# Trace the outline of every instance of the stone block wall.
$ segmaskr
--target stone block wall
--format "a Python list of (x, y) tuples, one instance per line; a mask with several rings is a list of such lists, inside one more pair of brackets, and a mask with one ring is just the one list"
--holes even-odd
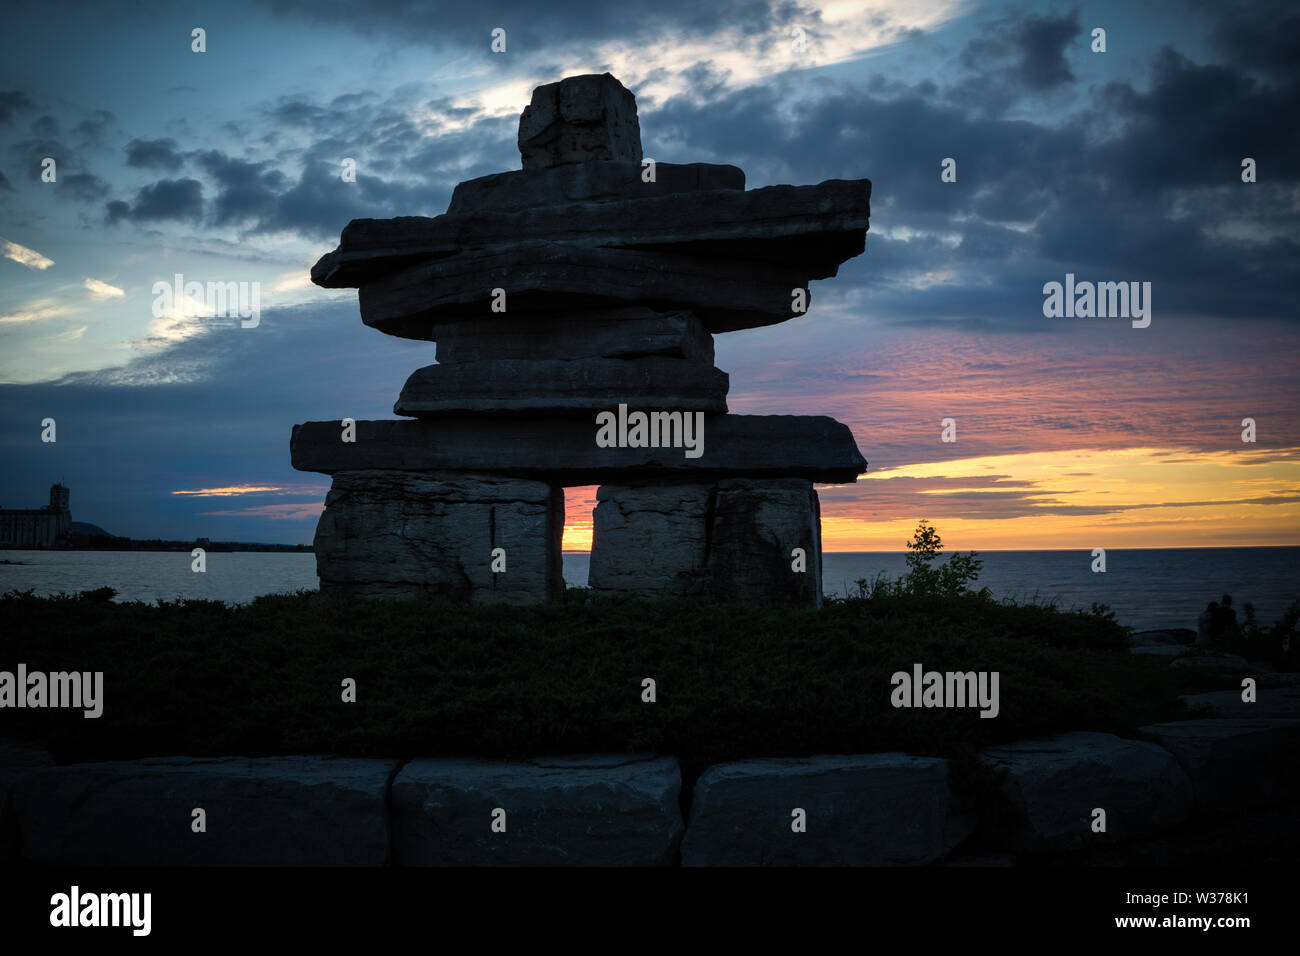
[[(1178, 721), (1145, 729), (1164, 745), (1096, 733), (1075, 733), (990, 747), (981, 759), (1000, 773), (1001, 801), (980, 818), (952, 792), (948, 760), (897, 753), (741, 760), (705, 768), (692, 788), (688, 821), (681, 817), (681, 772), (673, 756), (602, 754), (507, 760), (424, 758), (407, 761), (334, 757), (170, 758), (58, 766), (36, 746), (0, 747), (0, 859), (48, 865), (665, 866), (918, 866), (949, 860), (971, 842), (985, 849), (979, 860), (1003, 863), (1089, 848), (1136, 847), (1178, 839), (1195, 846), (1199, 833), (1260, 807), (1295, 807), (1300, 796), (1294, 758), (1300, 743), (1300, 719), (1239, 719)], [(196, 806), (207, 809), (207, 832), (193, 832), (190, 815)], [(1095, 829), (1095, 810), (1106, 810), (1106, 832)]]

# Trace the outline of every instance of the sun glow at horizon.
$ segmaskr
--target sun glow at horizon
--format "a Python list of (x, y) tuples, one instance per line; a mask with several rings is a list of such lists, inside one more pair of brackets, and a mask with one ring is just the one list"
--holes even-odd
[[(1012, 550), (1300, 545), (1300, 448), (1245, 448), (1240, 451), (1167, 448), (1092, 449), (1014, 454), (912, 464), (868, 473), (852, 485), (818, 485), (824, 551), (902, 551), (922, 518), (940, 530), (947, 550)], [(589, 550), (592, 541), (594, 489), (566, 489), (565, 550)]]

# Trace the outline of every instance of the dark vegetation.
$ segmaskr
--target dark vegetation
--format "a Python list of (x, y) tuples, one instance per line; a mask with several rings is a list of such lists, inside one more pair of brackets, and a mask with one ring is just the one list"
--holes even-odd
[[(540, 607), (472, 606), (427, 602), (334, 602), (313, 592), (265, 597), (238, 608), (209, 600), (114, 604), (111, 588), (47, 598), (12, 591), (0, 599), (0, 669), (104, 671), (104, 716), (85, 720), (79, 711), (5, 709), (5, 731), (43, 741), (61, 762), (161, 755), (261, 755), (320, 752), (402, 757), (449, 754), (508, 756), (601, 751), (647, 751), (676, 754), (690, 777), (708, 763), (745, 757), (894, 751), (952, 757), (960, 775), (982, 745), (1078, 729), (1131, 734), (1142, 724), (1187, 716), (1178, 694), (1236, 686), (1236, 679), (1127, 653), (1128, 633), (1104, 607), (1066, 614), (1049, 606), (1000, 603), (966, 586), (979, 570), (976, 556), (935, 567), (937, 535), (929, 559), (920, 558), (903, 582), (860, 582), (859, 593), (815, 609), (774, 610), (673, 600), (595, 599), (575, 588), (563, 603)], [(926, 671), (1000, 671), (1000, 715), (981, 719), (977, 709), (895, 709), (890, 705), (891, 675), (920, 663)], [(341, 702), (343, 678), (357, 681), (357, 702)], [(656, 681), (657, 703), (642, 702), (642, 679)]]

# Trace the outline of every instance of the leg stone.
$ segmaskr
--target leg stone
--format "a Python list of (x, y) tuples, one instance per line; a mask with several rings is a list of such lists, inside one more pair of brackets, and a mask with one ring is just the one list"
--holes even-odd
[(322, 593), (361, 597), (410, 597), (422, 595), (476, 603), (537, 604), (556, 599), (563, 590), (561, 540), (564, 518), (563, 489), (547, 483), (476, 473), (364, 470), (336, 472), (316, 534), (314, 545)]
[[(589, 585), (598, 592), (699, 597), (724, 602), (821, 606), (822, 582), (819, 502), (809, 479), (730, 479), (712, 483), (650, 483), (601, 486), (595, 513)], [(793, 550), (803, 549), (802, 560)]]
[(606, 485), (599, 487), (593, 521), (593, 538), (588, 586), (597, 591), (648, 595), (681, 596), (695, 586), (706, 561), (709, 517), (714, 492), (712, 483), (649, 483), (634, 485)]
[[(716, 599), (768, 605), (792, 604), (819, 607), (822, 602), (822, 567), (819, 500), (810, 480), (797, 478), (768, 480), (734, 479), (718, 482), (713, 518), (708, 567), (710, 588)], [(803, 549), (802, 571), (796, 570), (795, 548)]]

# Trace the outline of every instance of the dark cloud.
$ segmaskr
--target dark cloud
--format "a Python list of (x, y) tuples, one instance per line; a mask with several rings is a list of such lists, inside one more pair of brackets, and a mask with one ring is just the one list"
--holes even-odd
[[(203, 170), (217, 179), (219, 188), (212, 222), (220, 224), (252, 221), (254, 233), (290, 232), (314, 239), (332, 238), (351, 218), (438, 214), (444, 211), (456, 182), (519, 165), (515, 139), (517, 117), (486, 117), (478, 107), (458, 107), (450, 97), (429, 98), (424, 84), (408, 84), (384, 98), (368, 90), (341, 95), (324, 104), (303, 96), (283, 97), (263, 113), (274, 129), (267, 142), (280, 146), (273, 161), (236, 160), (218, 152), (203, 153)], [(341, 175), (344, 159), (355, 161), (356, 182), (344, 182)], [(297, 145), (304, 133), (311, 143), (305, 149)], [(291, 128), (295, 136), (282, 135)]]
[(119, 200), (108, 202), (105, 208), (106, 211), (105, 220), (107, 224), (112, 225), (129, 218), (131, 213), (131, 208), (129, 203)]
[(79, 142), (83, 145), (96, 145), (100, 144), (107, 129), (116, 119), (115, 113), (105, 110), (94, 110), (90, 117), (79, 122), (73, 129), (73, 133), (79, 138)]
[[(961, 82), (944, 91), (946, 101), (969, 114), (999, 117), (1027, 96), (1049, 94), (1073, 82), (1075, 78), (1066, 55), (1081, 31), (1076, 11), (1061, 17), (1014, 14), (979, 24), (976, 35), (966, 42), (957, 61), (968, 72)], [(918, 86), (914, 91), (927, 98), (931, 96)]]
[(138, 221), (198, 219), (202, 212), (202, 186), (198, 181), (191, 179), (162, 180), (140, 189), (131, 216)]
[(156, 221), (199, 221), (203, 213), (202, 185), (197, 180), (189, 179), (161, 180), (140, 189), (132, 205), (118, 200), (106, 204), (106, 220), (110, 225), (128, 219), (139, 222)]
[[(334, 239), (351, 218), (438, 214), (444, 211), (455, 182), (516, 166), (515, 118), (481, 117), (478, 107), (457, 107), (448, 97), (429, 98), (423, 85), (411, 84), (382, 99), (371, 91), (344, 94), (323, 104), (302, 96), (284, 97), (263, 113), (273, 130), (259, 145), (274, 158), (234, 157), (218, 149), (181, 155), (174, 140), (133, 140), (128, 147), (128, 165), (178, 168), (184, 158), (193, 163), (211, 198), (205, 205), (194, 179), (183, 196), (169, 180), (148, 188), (132, 203), (118, 201), (105, 205), (107, 222), (166, 218), (198, 221), (199, 217), (214, 227), (247, 226), (249, 234), (292, 233), (310, 239)], [(356, 181), (346, 183), (341, 176), (346, 158), (355, 161)], [(245, 130), (238, 135), (251, 145), (253, 132)], [(440, 135), (428, 135), (441, 124), (450, 128)], [(296, 131), (292, 138), (281, 135), (288, 126)], [(303, 133), (311, 144), (302, 148)], [(421, 126), (412, 118), (418, 110)]]
[(1254, 0), (1230, 4), (1218, 0), (1209, 8), (1218, 18), (1209, 35), (1211, 43), (1236, 66), (1275, 75), (1284, 79), (1292, 79), (1300, 59), (1300, 14), (1293, 4), (1279, 4), (1270, 0)]
[(700, 62), (681, 72), (681, 77), (686, 80), (692, 95), (698, 99), (707, 101), (717, 99), (725, 91), (731, 71), (717, 69), (712, 62)]
[(298, 127), (311, 128), (331, 118), (331, 113), (324, 108), (300, 99), (296, 99), (281, 104), (271, 110), (270, 115), (275, 122), (284, 125)]
[(158, 169), (176, 173), (182, 166), (184, 161), (178, 150), (176, 142), (168, 137), (155, 140), (132, 139), (126, 146), (126, 165), (138, 168)]
[(254, 230), (263, 233), (286, 231), (317, 239), (336, 238), (349, 220), (356, 218), (388, 218), (399, 215), (435, 215), (443, 211), (449, 198), (449, 190), (428, 186), (411, 186), (385, 180), (358, 172), (355, 183), (343, 182), (339, 163), (309, 158), (296, 184), (275, 198), (274, 205)]
[(1065, 18), (1026, 16), (1016, 31), (1016, 47), (1020, 55), (1015, 73), (1030, 90), (1046, 90), (1075, 80), (1065, 57), (1066, 48), (1080, 33), (1077, 10)]
[(21, 180), (30, 175), (32, 179), (38, 181), (43, 168), (42, 164), (45, 158), (54, 158), (60, 176), (65, 169), (65, 161), (71, 154), (60, 142), (52, 139), (43, 138), (22, 140), (9, 145), (9, 153), (19, 171), (16, 175)]
[[(25, 179), (41, 187), (54, 190), (52, 195), (59, 198), (69, 198), (83, 202), (98, 202), (110, 193), (109, 184), (80, 164), (81, 155), (78, 151), (70, 150), (57, 140), (43, 138), (17, 142), (10, 146), (9, 151), (15, 162), (20, 180)], [(41, 178), (46, 157), (55, 159), (56, 178), (53, 183), (45, 183)], [(0, 187), (13, 191), (12, 185), (6, 177), (0, 174)]]
[[(1127, 83), (1107, 84), (1098, 99), (1097, 109), (1123, 124), (1121, 135), (1093, 148), (1093, 155), (1115, 188), (1130, 197), (1148, 193), (1240, 183), (1241, 159), (1249, 155), (1269, 171), (1263, 180), (1300, 179), (1300, 129), (1293, 123), (1278, 122), (1278, 118), (1300, 112), (1300, 74), (1294, 74), (1285, 82), (1267, 85), (1236, 69), (1219, 65), (1198, 65), (1166, 47), (1153, 62), (1150, 89), (1140, 90)], [(1233, 202), (1250, 201), (1250, 194), (1238, 190)]]
[(44, 115), (33, 121), (31, 129), (33, 134), (39, 137), (46, 138), (55, 138), (59, 136), (59, 125), (57, 120), (52, 115)]
[(110, 191), (108, 184), (101, 178), (89, 172), (82, 172), (64, 176), (61, 180), (65, 188), (69, 190), (76, 199), (83, 202), (98, 202), (108, 195)]
[(0, 123), (5, 124), (11, 123), (18, 112), (33, 109), (34, 105), (28, 96), (20, 90), (13, 90), (9, 91), (0, 91)]
[(247, 222), (269, 216), (275, 209), (277, 195), (286, 186), (286, 176), (266, 162), (254, 163), (229, 157), (215, 149), (199, 155), (197, 161), (200, 167), (217, 181), (219, 188), (214, 202), (213, 221), (218, 225)]

